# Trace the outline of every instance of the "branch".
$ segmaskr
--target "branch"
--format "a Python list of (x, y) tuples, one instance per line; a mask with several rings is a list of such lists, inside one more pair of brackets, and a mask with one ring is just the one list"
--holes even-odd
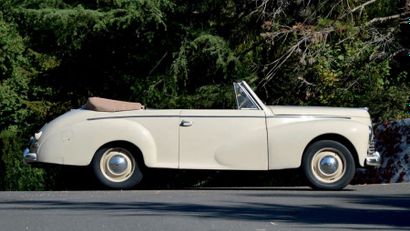
[(165, 53), (162, 57), (150, 71), (148, 75), (149, 76), (153, 73), (156, 68), (157, 68), (167, 55), (168, 53), (169, 52), (165, 52)]
[(405, 16), (410, 15), (410, 11), (409, 11), (399, 14), (392, 15), (384, 17), (373, 18), (373, 19), (366, 23), (366, 25), (370, 25), (374, 23), (387, 21), (390, 20), (400, 18)]
[(367, 2), (363, 3), (363, 4), (358, 6), (351, 10), (350, 9), (350, 13), (352, 13), (360, 9), (364, 9), (364, 7), (366, 7), (368, 5), (373, 3), (377, 1), (378, 0), (370, 0)]
[(299, 80), (300, 80), (305, 84), (309, 86), (317, 86), (317, 84), (312, 83), (308, 81), (304, 78), (300, 76), (296, 78)]
[(306, 26), (299, 24), (297, 24), (292, 27), (278, 32), (272, 33), (266, 33), (262, 35), (273, 41), (279, 36), (285, 36), (284, 41), (286, 41), (286, 37), (288, 34), (295, 33), (299, 36), (303, 36), (294, 44), (281, 56), (270, 63), (265, 65), (265, 69), (270, 68), (266, 75), (260, 82), (258, 86), (264, 86), (274, 78), (277, 73), (286, 62), (297, 52), (302, 52), (301, 46), (304, 44), (304, 49), (301, 59), (303, 59), (306, 55), (309, 50), (310, 45), (320, 42), (326, 41), (327, 35), (336, 30), (332, 27), (325, 28), (320, 31), (316, 31), (310, 26)]
[(294, 45), (284, 54), (273, 62), (267, 65), (273, 65), (273, 66), (266, 75), (261, 82), (266, 82), (262, 85), (264, 86), (274, 77), (276, 73), (281, 67), (292, 55), (297, 49), (300, 45), (308, 40), (308, 37), (304, 37), (301, 39)]
[(389, 58), (390, 58), (394, 57), (403, 52), (407, 51), (408, 50), (403, 48), (401, 49), (400, 49), (390, 55)]
[(365, 7), (377, 1), (378, 0), (370, 0), (352, 9), (341, 16), (340, 19), (346, 18), (345, 17), (349, 14), (351, 14), (356, 11), (360, 9), (361, 10), (365, 9), (363, 8)]
[(397, 15), (393, 15), (384, 17), (374, 18), (365, 24), (369, 25), (377, 22), (382, 22), (387, 21), (393, 19), (400, 18), (400, 14), (395, 14)]

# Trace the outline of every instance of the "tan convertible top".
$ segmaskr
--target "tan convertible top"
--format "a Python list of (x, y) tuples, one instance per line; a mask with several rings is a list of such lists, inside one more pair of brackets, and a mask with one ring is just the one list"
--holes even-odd
[(87, 110), (91, 110), (105, 112), (116, 112), (120, 111), (139, 110), (144, 109), (144, 107), (141, 103), (135, 102), (130, 102), (115, 100), (97, 97), (90, 97), (82, 108)]

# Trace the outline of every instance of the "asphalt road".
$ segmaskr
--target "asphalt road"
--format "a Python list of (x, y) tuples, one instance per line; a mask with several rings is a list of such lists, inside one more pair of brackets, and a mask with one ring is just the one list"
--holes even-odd
[(313, 191), (306, 187), (291, 188), (246, 188), (178, 190), (112, 191), (72, 191), (50, 192), (0, 192), (0, 230), (4, 231), (23, 230), (55, 231), (64, 230), (171, 230), (249, 230), (253, 231), (276, 230), (333, 230), (337, 229), (364, 230), (410, 230), (410, 184), (350, 186), (345, 190), (335, 192)]

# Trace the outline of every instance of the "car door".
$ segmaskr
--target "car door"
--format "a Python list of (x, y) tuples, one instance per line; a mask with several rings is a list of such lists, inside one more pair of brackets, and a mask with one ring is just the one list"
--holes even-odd
[(241, 110), (181, 110), (180, 118), (181, 120), (179, 130), (180, 135), (179, 146), (179, 167), (186, 169), (215, 169), (250, 170), (266, 170), (268, 166), (267, 134), (266, 125), (266, 117), (263, 110)]

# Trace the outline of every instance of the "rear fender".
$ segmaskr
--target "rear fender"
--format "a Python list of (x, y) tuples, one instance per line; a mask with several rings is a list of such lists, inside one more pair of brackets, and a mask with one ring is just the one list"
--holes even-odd
[(40, 162), (70, 165), (85, 166), (90, 164), (96, 151), (105, 144), (115, 141), (126, 141), (133, 144), (141, 150), (143, 156), (144, 162), (146, 166), (151, 166), (155, 164), (157, 159), (157, 150), (155, 142), (150, 132), (143, 126), (135, 121), (121, 120), (88, 120), (69, 126), (60, 129), (53, 134), (48, 136), (40, 145), (38, 151), (39, 160)]

